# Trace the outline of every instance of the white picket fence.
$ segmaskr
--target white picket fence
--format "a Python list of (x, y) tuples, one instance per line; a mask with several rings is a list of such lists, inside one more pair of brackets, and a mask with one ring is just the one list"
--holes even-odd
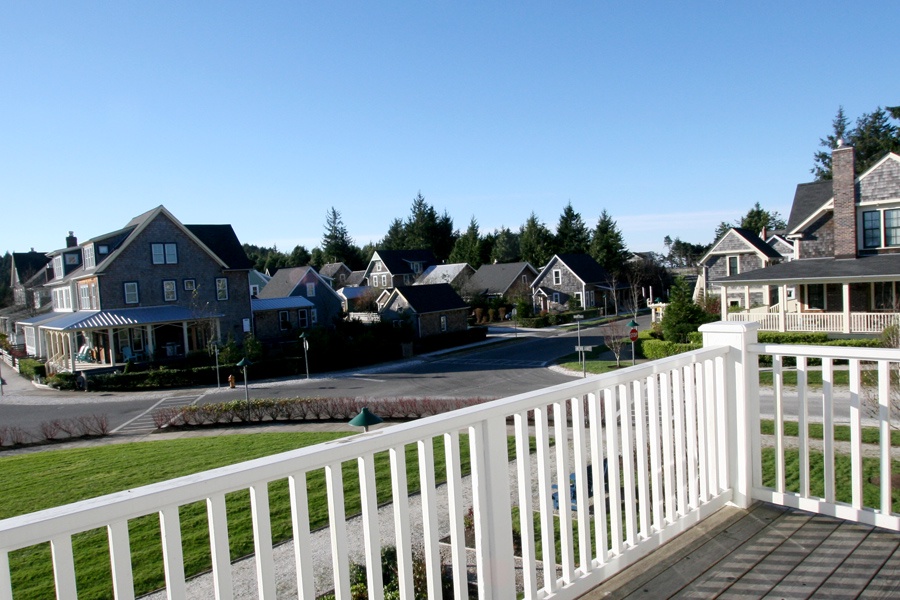
[(807, 312), (784, 312), (784, 326), (782, 326), (781, 317), (776, 307), (772, 307), (767, 311), (748, 311), (733, 313), (728, 313), (728, 321), (735, 322), (757, 322), (761, 330), (768, 331), (793, 331), (839, 333), (847, 332), (852, 333), (879, 334), (888, 326), (900, 324), (900, 314), (883, 312), (875, 313), (853, 312), (849, 315), (849, 328), (845, 328), (845, 314), (836, 312), (823, 312), (819, 313)]
[[(703, 326), (705, 348), (693, 352), (324, 444), (0, 521), (0, 600), (13, 599), (10, 552), (50, 541), (58, 598), (75, 597), (75, 562), (71, 537), (86, 530), (107, 529), (115, 598), (134, 598), (128, 521), (144, 515), (158, 514), (168, 598), (187, 597), (178, 508), (197, 501), (206, 502), (216, 597), (234, 597), (224, 495), (249, 489), (259, 598), (275, 598), (275, 578), (268, 484), (288, 480), (298, 597), (309, 600), (325, 590), (315, 589), (306, 474), (324, 469), (327, 491), (334, 591), (338, 598), (350, 598), (350, 566), (346, 550), (346, 511), (342, 465), (352, 462), (358, 468), (369, 597), (381, 598), (379, 522), (375, 454), (389, 453), (391, 500), (402, 598), (413, 598), (412, 548), (423, 548), (430, 597), (440, 597), (441, 556), (437, 539), (449, 532), (455, 598), (468, 598), (463, 529), (463, 466), (469, 458), (476, 547), (476, 568), (479, 598), (513, 598), (515, 587), (511, 509), (519, 507), (525, 598), (576, 598), (730, 502), (745, 508), (757, 498), (900, 530), (898, 516), (891, 511), (889, 443), (885, 444), (890, 415), (887, 369), (900, 359), (900, 351), (758, 345), (755, 324), (717, 323)], [(811, 496), (809, 465), (813, 453), (807, 436), (800, 435), (800, 489), (785, 481), (784, 436), (776, 435), (775, 485), (763, 486), (758, 404), (758, 354), (825, 358), (824, 376), (830, 381), (835, 359), (850, 359), (853, 497), (848, 503), (835, 496), (834, 442), (825, 437), (825, 493)], [(879, 376), (882, 477), (879, 506), (865, 506), (862, 491), (860, 364), (875, 359)], [(405, 455), (409, 445), (416, 447), (421, 488), (421, 528), (410, 525)], [(434, 441), (442, 439), (446, 458), (449, 531), (439, 531)], [(804, 376), (796, 394), (804, 407), (814, 399)], [(826, 413), (838, 400), (831, 382), (824, 393)], [(781, 383), (775, 384), (778, 403), (791, 395)], [(776, 382), (781, 381), (783, 358), (776, 358)], [(544, 562), (537, 561), (535, 540), (541, 540)], [(461, 451), (461, 436), (468, 436), (469, 456)], [(509, 435), (515, 437), (513, 457), (508, 454)], [(558, 519), (560, 536), (553, 534)]]

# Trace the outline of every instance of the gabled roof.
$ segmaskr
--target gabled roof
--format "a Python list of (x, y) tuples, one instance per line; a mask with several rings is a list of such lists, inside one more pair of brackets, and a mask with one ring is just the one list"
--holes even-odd
[(388, 304), (398, 295), (403, 297), (412, 310), (419, 314), (465, 309), (469, 306), (462, 300), (449, 284), (438, 284), (414, 286), (399, 286), (394, 289), (389, 299)]
[(809, 183), (798, 184), (795, 193), (787, 228), (787, 235), (798, 233), (801, 228), (809, 222), (811, 217), (825, 211), (833, 198), (833, 182), (828, 180)]
[(32, 251), (20, 253), (12, 253), (11, 285), (15, 285), (18, 282), (24, 284), (47, 266), (51, 259), (44, 253), (38, 252)]
[(328, 263), (322, 266), (318, 273), (324, 277), (333, 278), (341, 271), (346, 270), (349, 274), (350, 270), (343, 262), (337, 262), (335, 263)]
[(345, 281), (345, 286), (350, 286), (350, 287), (362, 285), (366, 272), (365, 270), (359, 270), (357, 271), (352, 271)]
[(720, 248), (729, 237), (736, 236), (747, 245), (747, 251), (752, 251), (764, 258), (775, 259), (780, 259), (784, 257), (781, 254), (763, 240), (754, 232), (745, 228), (730, 228), (701, 259), (700, 264), (705, 263), (712, 255), (733, 254), (738, 253), (733, 249), (724, 249)]
[(473, 274), (474, 272), (467, 263), (454, 263), (450, 264), (434, 265), (427, 267), (414, 283), (414, 285), (425, 285), (441, 283), (452, 283), (463, 271), (470, 270)]
[(297, 287), (310, 273), (316, 274), (315, 270), (309, 266), (302, 267), (280, 268), (271, 278), (268, 283), (260, 292), (258, 296), (259, 299), (274, 298), (281, 298), (291, 296), (294, 291)]
[(212, 225), (204, 224), (202, 225), (184, 225), (187, 229), (219, 258), (225, 263), (226, 268), (240, 270), (253, 268), (253, 262), (248, 258), (231, 225), (227, 224)]
[(530, 271), (535, 278), (538, 273), (528, 262), (518, 262), (516, 263), (508, 263), (486, 264), (481, 266), (470, 279), (466, 287), (471, 294), (504, 295), (510, 287), (519, 280), (521, 274), (526, 271)]
[(271, 276), (265, 274), (255, 269), (251, 269), (248, 274), (248, 278), (250, 285), (257, 285), (261, 289), (265, 287), (271, 279)]
[[(580, 279), (584, 284), (608, 283), (610, 279), (608, 272), (592, 257), (588, 254), (565, 253), (554, 255), (555, 260), (562, 263)], [(541, 273), (542, 276), (547, 270), (551, 268), (555, 261), (551, 260)]]
[(385, 266), (388, 272), (395, 275), (413, 272), (409, 263), (423, 263), (426, 267), (437, 263), (437, 260), (432, 252), (428, 250), (376, 250), (373, 256), (373, 261), (377, 257)]

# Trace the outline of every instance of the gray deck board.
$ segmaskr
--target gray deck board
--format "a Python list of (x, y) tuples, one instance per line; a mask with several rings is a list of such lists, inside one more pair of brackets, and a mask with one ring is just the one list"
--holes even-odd
[(852, 598), (900, 598), (900, 533), (758, 502), (748, 510), (729, 509), (714, 516), (706, 527), (693, 533), (689, 531), (583, 596), (587, 600), (618, 598)]

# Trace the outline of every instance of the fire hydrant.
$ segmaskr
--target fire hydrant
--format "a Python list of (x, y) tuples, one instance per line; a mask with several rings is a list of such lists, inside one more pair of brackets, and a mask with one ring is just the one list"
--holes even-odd
[(235, 378), (233, 374), (228, 375), (228, 379), (229, 387), (232, 389), (236, 388), (235, 387)]

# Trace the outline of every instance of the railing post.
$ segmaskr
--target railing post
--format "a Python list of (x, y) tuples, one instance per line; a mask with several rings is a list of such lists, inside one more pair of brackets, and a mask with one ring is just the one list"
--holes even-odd
[(753, 461), (759, 458), (753, 454), (753, 439), (759, 437), (758, 358), (749, 352), (748, 346), (757, 342), (758, 323), (716, 322), (701, 326), (704, 347), (717, 346), (726, 346), (730, 348), (725, 364), (725, 398), (720, 398), (719, 403), (726, 415), (728, 432), (725, 437), (729, 484), (733, 492), (732, 502), (739, 507), (746, 508), (752, 503), (751, 493), (753, 481)]

